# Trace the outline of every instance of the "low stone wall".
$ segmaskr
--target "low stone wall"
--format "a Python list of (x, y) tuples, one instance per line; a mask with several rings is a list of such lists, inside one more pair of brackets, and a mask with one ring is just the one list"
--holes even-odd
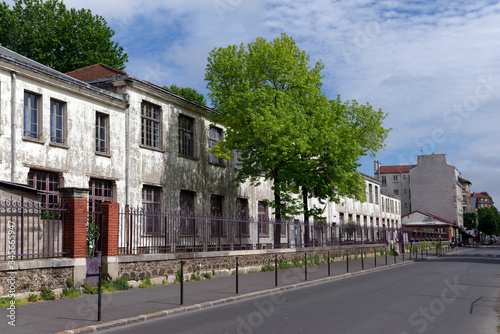
[(330, 251), (330, 262), (345, 260), (348, 250), (350, 258), (360, 258), (362, 250), (364, 255), (372, 258), (375, 251), (379, 257), (380, 250), (385, 250), (385, 245), (354, 245), (352, 246), (291, 249), (218, 252), (183, 254), (142, 255), (138, 256), (119, 256), (118, 261), (118, 276), (124, 275), (130, 280), (139, 280), (149, 275), (152, 278), (160, 278), (170, 283), (174, 281), (175, 275), (180, 268), (180, 260), (184, 261), (184, 274), (187, 278), (193, 273), (197, 272), (201, 274), (214, 272), (218, 275), (229, 275), (236, 268), (236, 257), (238, 257), (239, 269), (243, 271), (258, 270), (268, 264), (274, 265), (276, 254), (279, 261), (291, 262), (295, 260), (302, 261), (306, 252), (308, 259), (319, 256), (321, 262), (325, 262)]
[(39, 291), (42, 287), (46, 287), (52, 290), (64, 287), (67, 277), (73, 277), (73, 268), (41, 268), (39, 269), (20, 270), (13, 272), (0, 272), (0, 296), (7, 295), (9, 291), (9, 279), (14, 278), (16, 290), (15, 291), (16, 295), (24, 292)]

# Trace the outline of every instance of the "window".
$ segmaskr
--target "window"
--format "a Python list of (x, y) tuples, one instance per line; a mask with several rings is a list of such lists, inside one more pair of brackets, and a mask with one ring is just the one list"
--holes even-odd
[(395, 195), (399, 195), (399, 190), (398, 189), (394, 189), (394, 193)]
[[(209, 130), (209, 134), (208, 145), (209, 149), (213, 149), (215, 146), (217, 142), (221, 142), (222, 140), (222, 129), (214, 127), (210, 127)], [(215, 164), (219, 165), (223, 165), (223, 160), (221, 157), (217, 157), (209, 151), (209, 162)]]
[(240, 223), (238, 227), (238, 235), (249, 235), (249, 230), (248, 213), (247, 215), (248, 207), (248, 201), (247, 199), (237, 198), (236, 201), (236, 216), (239, 220), (240, 218)]
[(29, 92), (24, 92), (24, 117), (23, 136), (29, 138), (40, 139), (41, 122), (40, 107), (40, 96)]
[(236, 151), (234, 155), (235, 163), (235, 169), (241, 169), (242, 165), (241, 167), (241, 153), (237, 151)]
[(379, 199), (378, 186), (375, 186), (375, 204), (379, 204)]
[(143, 189), (142, 202), (144, 213), (144, 232), (148, 234), (161, 233), (160, 218), (159, 214), (161, 210), (161, 201), (160, 197), (161, 191), (159, 187), (148, 186), (144, 186)]
[(262, 201), (258, 201), (258, 231), (259, 235), (269, 235), (269, 227), (267, 211), (267, 204)]
[(50, 104), (50, 142), (58, 144), (65, 144), (66, 136), (65, 124), (66, 120), (66, 103), (54, 100), (51, 99)]
[(382, 176), (381, 178), (381, 182), (384, 187), (387, 183), (386, 176)]
[[(223, 196), (219, 195), (216, 195), (212, 194), (211, 197), (211, 214), (213, 218), (221, 218), (222, 216), (223, 211), (222, 210)], [(224, 235), (223, 222), (222, 220), (216, 219), (212, 219), (211, 224), (211, 235), (214, 236)]]
[(59, 175), (53, 172), (43, 171), (31, 169), (28, 174), (28, 185), (32, 186), (33, 188), (42, 192), (41, 196), (41, 200), (44, 205), (52, 206), (59, 204)]
[(96, 207), (98, 207), (100, 203), (107, 201), (113, 201), (112, 194), (112, 181), (107, 180), (95, 179), (91, 178), (89, 181), (89, 193), (88, 202), (89, 206), (88, 208), (89, 212), (95, 212)]
[(107, 154), (109, 154), (109, 116), (102, 113), (96, 112), (96, 152)]
[(141, 107), (141, 144), (145, 146), (153, 148), (160, 149), (160, 139), (161, 127), (160, 118), (161, 112), (160, 107), (147, 102), (142, 102)]
[(369, 184), (368, 197), (370, 198), (368, 198), (370, 203), (373, 203), (373, 197), (372, 188), (372, 184)]
[(190, 157), (194, 157), (194, 119), (180, 114), (179, 119), (179, 154), (185, 156)]
[(195, 208), (195, 192), (183, 190), (181, 190), (180, 195), (180, 211), (181, 217), (180, 224), (181, 234), (188, 235), (193, 235), (195, 232), (195, 218), (188, 218), (194, 216)]
[(393, 175), (393, 180), (394, 182), (398, 182), (398, 175)]

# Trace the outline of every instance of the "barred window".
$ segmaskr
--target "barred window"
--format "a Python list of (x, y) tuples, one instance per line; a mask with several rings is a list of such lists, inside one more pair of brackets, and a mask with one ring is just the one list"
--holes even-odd
[(161, 211), (161, 189), (158, 187), (148, 186), (144, 186), (143, 189), (142, 203), (145, 214), (144, 232), (148, 234), (159, 233), (161, 232), (160, 219), (159, 215)]
[(179, 119), (179, 154), (185, 156), (194, 157), (194, 119), (180, 114)]
[(238, 198), (236, 200), (236, 217), (240, 220), (238, 232), (242, 235), (247, 235), (249, 234), (249, 230), (248, 213), (247, 215), (248, 207), (248, 199)]
[(181, 234), (188, 235), (193, 235), (195, 231), (195, 219), (190, 217), (194, 216), (195, 206), (195, 192), (183, 190), (181, 190), (180, 195), (180, 215), (181, 213), (180, 226)]
[(258, 229), (259, 235), (269, 235), (269, 230), (268, 213), (267, 215), (268, 208), (266, 203), (262, 201), (258, 201)]
[[(223, 196), (219, 195), (216, 195), (212, 194), (211, 197), (211, 214), (213, 218), (221, 218), (223, 213), (222, 205), (223, 203)], [(214, 236), (224, 235), (224, 230), (223, 221), (221, 220), (216, 219), (212, 219), (211, 224), (211, 235)]]

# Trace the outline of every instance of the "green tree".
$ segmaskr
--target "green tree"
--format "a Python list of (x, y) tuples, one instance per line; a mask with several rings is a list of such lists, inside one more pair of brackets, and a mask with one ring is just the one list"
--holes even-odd
[(170, 87), (164, 86), (163, 88), (167, 89), (181, 96), (191, 100), (199, 103), (203, 105), (207, 105), (204, 95), (200, 93), (194, 89), (189, 87), (179, 87), (174, 84), (173, 83)]
[(0, 43), (4, 46), (31, 59), (39, 62), (61, 72), (67, 72), (98, 63), (104, 63), (121, 70), (125, 69), (125, 64), (128, 60), (128, 56), (121, 46), (111, 40), (115, 32), (109, 28), (105, 19), (98, 15), (93, 16), (89, 9), (67, 9), (62, 1), (54, 0), (16, 0), (11, 10), (4, 1), (0, 6)]
[(471, 211), (473, 212), (464, 212), (463, 215), (464, 227), (469, 230), (478, 228), (478, 213), (475, 211)]
[[(364, 183), (357, 170), (359, 155), (370, 154), (381, 146), (388, 130), (382, 128), (376, 133), (372, 133), (373, 128), (380, 128), (380, 122), (386, 116), (380, 111), (374, 112), (371, 106), (360, 106), (355, 101), (343, 103), (338, 99), (330, 102), (321, 90), (323, 65), (319, 61), (313, 66), (309, 66), (309, 57), (297, 47), (293, 39), (284, 34), (270, 42), (260, 38), (250, 44), (215, 49), (210, 53), (205, 77), (210, 91), (209, 96), (217, 112), (213, 120), (227, 126), (224, 142), (218, 143), (212, 153), (227, 158), (232, 158), (231, 152), (238, 151), (238, 167), (235, 180), (238, 184), (248, 180), (253, 184), (258, 184), (262, 178), (272, 181), (274, 215), (277, 221), (303, 211), (306, 220), (311, 211), (316, 213), (319, 208), (307, 209), (307, 198), (311, 195), (321, 199), (334, 198), (339, 195), (353, 195), (360, 198), (364, 190)], [(280, 245), (280, 224), (275, 225), (275, 244)]]
[(483, 233), (487, 235), (493, 235), (497, 233), (499, 228), (500, 222), (500, 217), (497, 209), (493, 206), (489, 207), (478, 208), (478, 213), (478, 230)]

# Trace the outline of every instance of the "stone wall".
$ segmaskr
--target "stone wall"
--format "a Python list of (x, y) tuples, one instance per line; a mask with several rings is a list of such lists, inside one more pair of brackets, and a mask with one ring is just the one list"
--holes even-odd
[(5, 271), (0, 271), (0, 296), (8, 294), (9, 288), (9, 279), (14, 276), (15, 277), (16, 295), (20, 293), (35, 291), (39, 291), (42, 287), (46, 287), (52, 290), (65, 287), (66, 278), (73, 277), (73, 268), (42, 268), (40, 269), (32, 269), (12, 271), (9, 272)]

